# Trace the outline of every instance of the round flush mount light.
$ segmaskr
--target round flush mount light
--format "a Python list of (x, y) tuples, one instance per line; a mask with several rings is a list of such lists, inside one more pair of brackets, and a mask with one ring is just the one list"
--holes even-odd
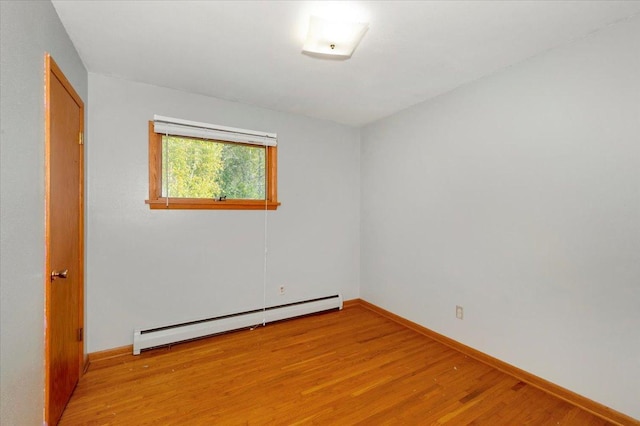
[(332, 58), (337, 59), (346, 59), (350, 58), (368, 29), (368, 23), (343, 22), (330, 20), (312, 16), (309, 23), (309, 28), (306, 40), (303, 46), (303, 53), (307, 54), (311, 56)]

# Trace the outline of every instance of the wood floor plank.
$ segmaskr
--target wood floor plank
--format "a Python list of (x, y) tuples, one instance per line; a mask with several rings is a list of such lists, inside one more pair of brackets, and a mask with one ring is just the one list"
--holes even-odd
[(455, 425), (463, 424), (494, 425), (530, 424), (541, 425), (608, 425), (605, 421), (388, 319), (358, 305), (345, 310), (283, 322), (146, 352), (137, 357), (127, 356), (94, 361), (82, 378), (61, 420), (60, 425), (155, 425), (268, 424), (305, 425), (309, 424), (372, 425), (384, 424)]

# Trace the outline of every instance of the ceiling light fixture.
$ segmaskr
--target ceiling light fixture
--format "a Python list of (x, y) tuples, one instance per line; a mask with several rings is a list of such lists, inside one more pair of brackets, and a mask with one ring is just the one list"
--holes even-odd
[(309, 28), (306, 40), (303, 46), (303, 53), (307, 54), (311, 56), (342, 59), (346, 59), (350, 58), (368, 29), (368, 23), (336, 22), (313, 16), (310, 19)]

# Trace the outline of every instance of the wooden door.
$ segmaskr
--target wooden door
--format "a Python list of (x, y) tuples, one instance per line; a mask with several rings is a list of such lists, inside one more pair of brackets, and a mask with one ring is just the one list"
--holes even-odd
[(79, 379), (83, 365), (83, 211), (83, 128), (84, 106), (80, 98), (51, 57), (47, 55), (45, 59), (46, 65), (45, 85), (46, 95), (45, 139), (46, 151), (46, 232), (45, 307), (46, 324), (45, 329), (45, 415), (47, 424), (56, 425)]

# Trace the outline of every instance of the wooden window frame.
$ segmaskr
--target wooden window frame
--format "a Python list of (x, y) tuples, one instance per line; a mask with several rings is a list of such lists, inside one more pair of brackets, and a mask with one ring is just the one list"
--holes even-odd
[[(162, 138), (163, 134), (154, 132), (154, 122), (149, 120), (149, 197), (145, 202), (152, 209), (186, 209), (254, 210), (276, 210), (281, 203), (277, 201), (277, 146), (266, 146), (266, 173), (267, 185), (266, 192), (267, 200), (228, 199), (221, 201), (215, 199), (189, 198), (162, 197)], [(224, 143), (228, 142), (218, 141)]]

